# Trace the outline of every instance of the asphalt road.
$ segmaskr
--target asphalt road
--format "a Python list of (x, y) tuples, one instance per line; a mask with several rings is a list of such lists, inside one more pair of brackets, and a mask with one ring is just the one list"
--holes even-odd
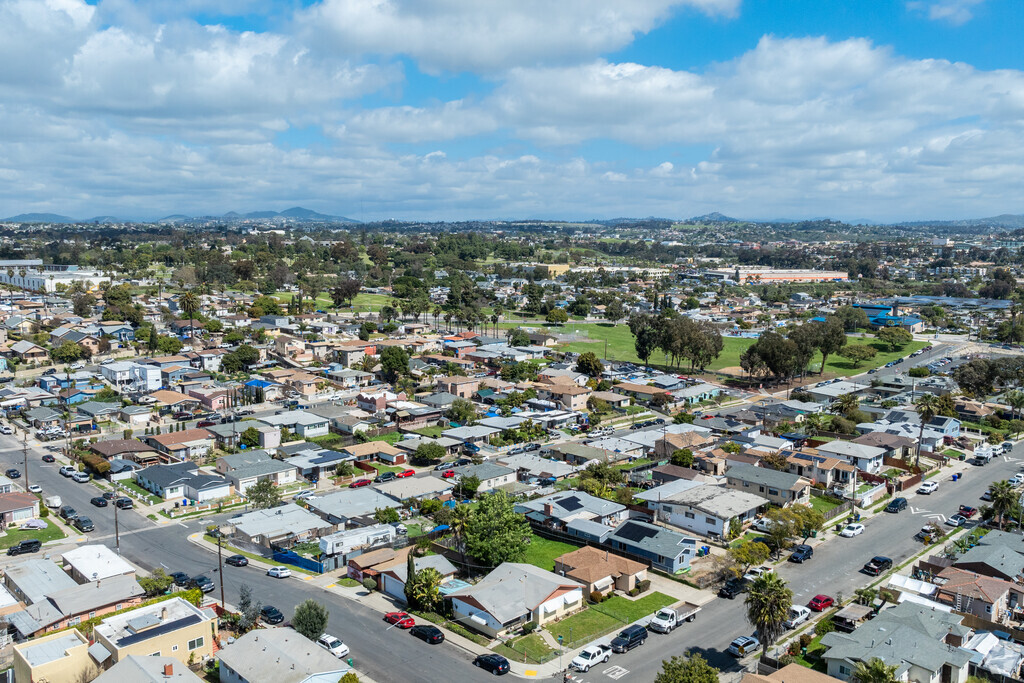
[[(855, 589), (872, 584), (876, 579), (860, 572), (860, 568), (874, 555), (892, 557), (895, 567), (924, 548), (914, 537), (920, 528), (940, 515), (947, 517), (956, 513), (960, 504), (977, 507), (984, 503), (979, 499), (991, 482), (1007, 478), (1018, 471), (1024, 463), (1024, 447), (1018, 445), (1009, 456), (1000, 456), (984, 467), (970, 467), (962, 480), (954, 483), (948, 475), (936, 479), (941, 487), (931, 495), (907, 494), (909, 508), (898, 514), (882, 513), (866, 520), (864, 534), (851, 538), (833, 538), (818, 546), (812, 559), (804, 564), (782, 562), (776, 569), (794, 591), (794, 604), (804, 604), (816, 594), (853, 596)], [(645, 645), (628, 653), (614, 656), (607, 666), (596, 668), (577, 678), (583, 682), (613, 680), (651, 681), (660, 669), (662, 660), (691, 651), (701, 652), (713, 665), (723, 670), (738, 670), (738, 662), (724, 651), (736, 636), (753, 634), (753, 629), (746, 620), (742, 595), (733, 600), (716, 599), (706, 605), (694, 623), (684, 625), (668, 636), (652, 633)]]
[[(252, 588), (254, 598), (277, 607), (289, 618), (296, 604), (313, 597), (327, 606), (331, 615), (327, 631), (348, 643), (356, 667), (380, 683), (437, 680), (490, 680), (490, 675), (473, 666), (470, 654), (450, 644), (432, 646), (384, 623), (379, 613), (360, 604), (309, 584), (301, 578), (273, 579), (255, 567), (236, 568), (224, 565), (225, 596), (228, 603), (237, 604), (240, 587), (246, 583)], [(123, 557), (148, 570), (163, 568), (166, 572), (183, 571), (191, 575), (205, 574), (218, 583), (217, 556), (189, 542), (188, 535), (203, 530), (208, 524), (229, 518), (230, 514), (158, 526), (136, 511), (119, 511), (120, 549)], [(96, 508), (88, 500), (101, 492), (91, 484), (78, 484), (58, 473), (59, 463), (50, 465), (41, 462), (43, 450), (29, 447), (29, 480), (42, 486), (44, 495), (60, 495), (63, 502), (91, 518), (97, 528), (92, 533), (69, 536), (69, 542), (100, 543), (115, 548), (113, 507)], [(21, 443), (13, 437), (0, 435), (0, 471), (12, 466), (23, 469)], [(219, 588), (209, 595), (219, 599)]]

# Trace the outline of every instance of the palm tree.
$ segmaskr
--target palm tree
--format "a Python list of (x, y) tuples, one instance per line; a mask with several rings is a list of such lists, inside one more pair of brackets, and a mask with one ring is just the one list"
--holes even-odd
[(923, 438), (923, 432), (925, 425), (933, 419), (939, 413), (938, 397), (930, 393), (924, 393), (915, 403), (916, 409), (921, 421), (919, 432), (919, 437), (916, 450), (915, 466), (919, 466), (920, 455)]
[(198, 297), (193, 292), (189, 291), (182, 295), (179, 301), (179, 307), (189, 316), (190, 326), (190, 338), (194, 340), (194, 316), (201, 306)]
[(439, 319), (444, 311), (440, 305), (435, 305), (432, 310), (432, 314), (434, 319), (434, 327), (437, 328)]
[(755, 627), (766, 650), (773, 644), (784, 631), (783, 624), (787, 617), (792, 604), (793, 593), (787, 586), (785, 581), (774, 572), (768, 572), (756, 578), (750, 585), (745, 603), (747, 620)]
[(453, 510), (452, 518), (449, 524), (451, 530), (454, 536), (458, 550), (460, 554), (463, 566), (466, 567), (466, 532), (471, 522), (472, 509), (466, 505), (458, 504)]
[(1018, 498), (1017, 494), (1010, 482), (1004, 480), (992, 483), (990, 487), (992, 508), (993, 512), (998, 515), (1000, 528), (1002, 529), (1005, 516), (1017, 504)]
[(851, 393), (840, 395), (831, 405), (829, 410), (834, 414), (845, 416), (858, 409), (859, 405), (859, 398), (855, 395)]
[(822, 419), (820, 415), (816, 413), (812, 413), (805, 416), (803, 422), (805, 433), (810, 436), (816, 435), (821, 429), (823, 425)]
[(888, 665), (878, 657), (874, 657), (866, 662), (856, 662), (852, 677), (858, 683), (896, 683), (895, 672), (899, 665)]
[(1005, 402), (1010, 406), (1012, 410), (1011, 417), (1014, 418), (1021, 416), (1021, 410), (1024, 409), (1024, 391), (1014, 390), (1007, 393), (1004, 398)]

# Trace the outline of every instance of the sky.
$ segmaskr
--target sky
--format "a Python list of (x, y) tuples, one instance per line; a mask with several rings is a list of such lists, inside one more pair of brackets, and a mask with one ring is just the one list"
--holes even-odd
[(654, 216), (683, 219), (716, 211), (743, 219), (816, 218), (882, 221), (970, 218), (1024, 212), (1024, 65), (1022, 0), (328, 0), (93, 0), (0, 0), (0, 216), (36, 212), (143, 219), (302, 207), (361, 220), (584, 219)]

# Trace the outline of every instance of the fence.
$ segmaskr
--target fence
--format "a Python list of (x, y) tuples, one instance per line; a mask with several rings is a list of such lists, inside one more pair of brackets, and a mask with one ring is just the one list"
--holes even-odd
[(853, 509), (853, 501), (847, 501), (823, 513), (823, 518), (826, 523), (833, 519), (848, 513)]
[(324, 565), (322, 563), (300, 555), (290, 550), (283, 550), (279, 551), (275, 551), (272, 556), (274, 561), (298, 567), (305, 570), (320, 574), (324, 573)]

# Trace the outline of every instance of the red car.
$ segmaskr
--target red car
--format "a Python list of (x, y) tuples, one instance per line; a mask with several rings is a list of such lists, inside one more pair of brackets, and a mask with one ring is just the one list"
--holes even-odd
[(372, 480), (366, 479), (361, 479), (354, 481), (350, 484), (350, 488), (358, 488), (370, 485)]
[(808, 606), (812, 611), (820, 612), (830, 608), (834, 603), (834, 599), (826, 595), (817, 595), (809, 601)]
[(197, 422), (196, 427), (199, 428), (203, 428), (208, 427), (215, 426), (219, 423), (212, 421), (206, 420), (204, 421)]
[(959, 514), (968, 519), (973, 518), (977, 513), (977, 509), (973, 507), (964, 505), (959, 505)]
[(455, 476), (455, 474), (454, 470), (445, 470), (442, 474), (442, 478), (451, 478)]
[(404, 612), (388, 612), (384, 618), (387, 623), (392, 624), (403, 629), (410, 629), (415, 625), (415, 621), (411, 616)]
[(415, 474), (415, 470), (411, 469), (407, 469), (397, 473), (396, 477), (403, 478), (412, 476)]
[(55, 462), (55, 459), (53, 455), (52, 455), (47, 454), (42, 456), (42, 461), (47, 463), (51, 463)]

